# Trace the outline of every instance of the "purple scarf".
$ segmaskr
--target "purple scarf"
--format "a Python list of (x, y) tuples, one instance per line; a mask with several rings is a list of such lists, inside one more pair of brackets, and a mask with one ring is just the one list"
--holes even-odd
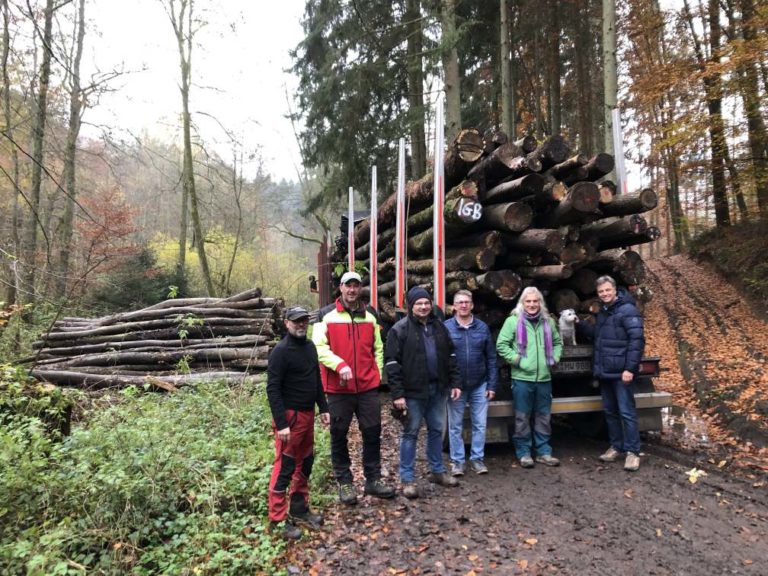
[(541, 312), (531, 316), (527, 312), (523, 312), (522, 316), (519, 320), (517, 326), (517, 337), (518, 347), (521, 357), (526, 357), (527, 341), (527, 331), (525, 325), (526, 321), (532, 325), (536, 321), (541, 322), (543, 327), (545, 354), (547, 365), (554, 366), (552, 334), (550, 323), (541, 316)]

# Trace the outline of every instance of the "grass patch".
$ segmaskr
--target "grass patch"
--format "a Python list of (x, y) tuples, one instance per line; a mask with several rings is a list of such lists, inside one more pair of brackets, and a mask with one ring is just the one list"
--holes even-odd
[[(283, 551), (283, 544), (266, 533), (267, 491), (273, 456), (272, 422), (263, 385), (231, 387), (209, 382), (171, 395), (147, 394), (133, 387), (125, 390), (119, 403), (88, 415), (83, 422), (73, 425), (70, 436), (61, 436), (37, 416), (17, 411), (0, 412), (0, 573), (7, 574), (148, 574), (271, 574), (281, 572), (276, 561)], [(327, 433), (316, 433), (316, 455), (313, 485), (321, 485), (329, 470)], [(322, 487), (312, 490), (315, 504)]]

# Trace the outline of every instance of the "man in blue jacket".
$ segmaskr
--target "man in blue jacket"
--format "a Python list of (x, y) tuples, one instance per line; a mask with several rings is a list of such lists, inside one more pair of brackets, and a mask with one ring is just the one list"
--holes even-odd
[(599, 457), (602, 462), (614, 462), (622, 454), (626, 454), (624, 470), (635, 471), (639, 469), (640, 439), (634, 395), (634, 378), (638, 372), (644, 349), (644, 333), (643, 320), (630, 295), (623, 290), (619, 291), (614, 279), (609, 276), (601, 276), (596, 280), (597, 292), (601, 304), (594, 327), (583, 322), (577, 325), (580, 332), (592, 337), (594, 342), (593, 371), (600, 384), (604, 410), (610, 444), (608, 450)]
[(474, 317), (472, 293), (468, 290), (459, 290), (454, 294), (453, 305), (454, 316), (444, 323), (453, 341), (458, 365), (463, 383), (463, 392), (460, 397), (448, 403), (448, 419), (451, 466), (451, 475), (456, 476), (463, 476), (465, 468), (465, 447), (462, 433), (465, 405), (469, 404), (471, 424), (471, 438), (469, 468), (478, 474), (486, 474), (488, 469), (484, 462), (484, 450), (486, 434), (486, 424), (489, 401), (494, 398), (497, 382), (496, 349), (489, 327), (482, 321)]

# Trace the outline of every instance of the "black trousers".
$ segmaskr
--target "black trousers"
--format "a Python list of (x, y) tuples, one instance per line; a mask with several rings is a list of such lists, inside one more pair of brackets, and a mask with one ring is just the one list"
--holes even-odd
[(350, 468), (351, 461), (348, 445), (348, 434), (353, 415), (357, 418), (358, 425), (362, 438), (362, 461), (365, 478), (369, 482), (377, 480), (381, 477), (381, 409), (378, 389), (356, 394), (327, 394), (330, 415), (331, 457), (335, 477), (338, 483), (353, 483), (353, 478)]

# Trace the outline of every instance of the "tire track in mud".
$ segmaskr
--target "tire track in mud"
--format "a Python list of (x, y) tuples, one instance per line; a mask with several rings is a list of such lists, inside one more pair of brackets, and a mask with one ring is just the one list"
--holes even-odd
[(334, 524), (313, 537), (301, 553), (294, 556), (296, 574), (454, 575), (481, 574), (553, 574), (565, 576), (588, 574), (762, 574), (759, 558), (768, 557), (768, 505), (764, 491), (755, 490), (748, 483), (716, 469), (696, 484), (689, 483), (685, 466), (649, 452), (643, 455), (641, 470), (632, 474), (623, 471), (621, 462), (605, 465), (596, 459), (604, 446), (557, 429), (553, 445), (563, 464), (558, 468), (537, 467), (527, 471), (518, 466), (509, 446), (493, 446), (485, 456), (491, 472), (486, 476), (466, 475), (458, 488), (432, 487), (424, 482), (425, 462), (418, 461), (423, 496), (412, 502), (399, 495), (393, 501), (379, 501), (363, 498), (355, 509), (332, 504), (328, 519)]

